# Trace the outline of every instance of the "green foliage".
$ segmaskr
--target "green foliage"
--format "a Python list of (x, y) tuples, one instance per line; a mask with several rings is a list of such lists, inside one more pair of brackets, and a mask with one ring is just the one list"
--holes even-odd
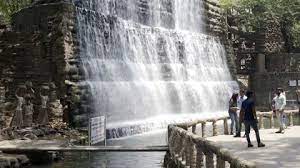
[(300, 48), (300, 21), (299, 21), (295, 23), (292, 28), (292, 35), (294, 43), (294, 46), (298, 48)]
[(14, 13), (25, 7), (30, 4), (32, 0), (0, 0), (0, 14), (2, 14), (5, 18), (7, 22), (11, 20), (10, 19), (13, 13)]
[(222, 6), (225, 10), (230, 11), (234, 11), (238, 13), (239, 19), (239, 25), (241, 30), (248, 31), (255, 31), (263, 27), (267, 20), (272, 20), (276, 21), (282, 25), (286, 27), (285, 30), (292, 30), (292, 34), (294, 41), (300, 39), (295, 37), (299, 37), (300, 27), (299, 29), (300, 11), (300, 0), (220, 0)]

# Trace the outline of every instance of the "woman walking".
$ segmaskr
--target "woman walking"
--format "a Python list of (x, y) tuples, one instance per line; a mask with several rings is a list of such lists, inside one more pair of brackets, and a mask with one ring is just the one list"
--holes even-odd
[(230, 134), (233, 135), (233, 128), (235, 125), (236, 133), (240, 132), (239, 131), (239, 126), (237, 112), (238, 108), (237, 106), (237, 102), (238, 94), (234, 93), (231, 98), (229, 102), (229, 114), (231, 121)]

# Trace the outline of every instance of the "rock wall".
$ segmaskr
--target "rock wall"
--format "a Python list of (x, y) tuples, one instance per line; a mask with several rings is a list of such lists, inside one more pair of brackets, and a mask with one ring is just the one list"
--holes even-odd
[(271, 107), (271, 101), (277, 88), (280, 87), (284, 89), (285, 90), (288, 102), (287, 102), (289, 107), (287, 108), (295, 108), (297, 107), (297, 103), (295, 102), (296, 98), (296, 94), (297, 86), (290, 86), (289, 83), (290, 80), (298, 81), (298, 88), (300, 85), (300, 73), (298, 72), (270, 72), (268, 73), (258, 74), (251, 76), (251, 80), (250, 87), (254, 89), (256, 96), (256, 101), (259, 108), (259, 109), (264, 110), (269, 110)]
[[(0, 34), (0, 76), (2, 80), (0, 85), (5, 88), (5, 101), (14, 103), (15, 99), (14, 93), (18, 85), (23, 84), (27, 81), (31, 81), (36, 92), (36, 96), (39, 97), (39, 87), (54, 83), (56, 87), (53, 89), (58, 100), (63, 100), (60, 103), (66, 106), (68, 115), (66, 118), (70, 119), (75, 126), (86, 126), (91, 109), (90, 102), (89, 87), (80, 84), (84, 79), (79, 56), (79, 44), (77, 37), (75, 9), (74, 5), (68, 0), (38, 0), (33, 3), (33, 5), (20, 11), (13, 16), (12, 21), (12, 30)], [(227, 51), (227, 59), (231, 72), (235, 76), (235, 70), (234, 57), (231, 43), (227, 38), (227, 26), (224, 13), (220, 8), (217, 0), (204, 0), (204, 6), (205, 10), (204, 15), (204, 24), (209, 35), (219, 36)], [(165, 0), (161, 12), (166, 27), (174, 27), (174, 22), (171, 18), (172, 10), (169, 4), (173, 1)], [(144, 24), (151, 24), (144, 21), (151, 21), (151, 19), (146, 19), (151, 16), (147, 11), (147, 2), (141, 0), (140, 8), (142, 12), (137, 19)], [(121, 11), (115, 11), (117, 15), (124, 17), (130, 17), (123, 12), (127, 10), (120, 7)], [(37, 107), (40, 103), (37, 97), (37, 99), (35, 103)], [(117, 4), (122, 5), (122, 3)]]
[(227, 63), (233, 78), (235, 79), (236, 77), (237, 72), (235, 60), (235, 54), (233, 48), (233, 44), (231, 40), (229, 39), (228, 34), (229, 33), (227, 20), (225, 11), (221, 9), (219, 2), (219, 0), (204, 0), (204, 4), (206, 19), (206, 28), (207, 32), (211, 35), (220, 37), (221, 40), (224, 45), (225, 49), (227, 53)]
[[(37, 112), (40, 101), (39, 92), (41, 87), (47, 85), (54, 85), (49, 92), (50, 99), (55, 97), (51, 108), (60, 108), (60, 113), (62, 113), (62, 108), (61, 104), (69, 104), (67, 108), (70, 112), (75, 104), (71, 101), (75, 95), (70, 84), (79, 80), (79, 73), (74, 65), (78, 63), (76, 56), (76, 34), (74, 26), (75, 17), (74, 12), (74, 5), (67, 3), (52, 3), (48, 4), (34, 5), (33, 6), (23, 9), (14, 15), (12, 19), (12, 30), (3, 32), (0, 36), (0, 67), (1, 85), (6, 88), (6, 102), (15, 102), (14, 93), (18, 85), (24, 85), (26, 81), (32, 81), (36, 96), (35, 103)], [(61, 119), (63, 114), (57, 114)], [(64, 102), (59, 102), (61, 98)]]
[[(296, 89), (300, 84), (300, 62), (299, 53), (287, 53), (285, 42), (281, 29), (280, 24), (272, 20), (271, 20), (266, 23), (265, 29), (257, 33), (257, 37), (255, 41), (256, 46), (255, 47), (257, 54), (255, 58), (256, 66), (257, 67), (255, 72), (251, 74), (250, 81), (250, 88), (255, 91), (257, 100), (257, 105), (262, 109), (269, 110), (270, 108), (271, 99), (274, 95), (275, 90), (279, 87), (283, 88), (286, 92), (287, 97), (288, 101), (288, 106), (292, 108), (297, 106), (295, 102), (296, 98)], [(290, 81), (296, 81), (296, 86), (290, 86)]]

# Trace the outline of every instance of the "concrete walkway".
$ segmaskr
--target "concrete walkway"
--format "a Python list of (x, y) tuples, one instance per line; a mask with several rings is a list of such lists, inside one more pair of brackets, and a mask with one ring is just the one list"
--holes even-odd
[(258, 168), (291, 168), (300, 167), (300, 126), (294, 126), (288, 128), (284, 134), (274, 134), (278, 129), (272, 129), (260, 130), (260, 134), (261, 136), (262, 142), (266, 144), (266, 148), (257, 148), (257, 145), (254, 131), (251, 129), (251, 138), (252, 144), (256, 147), (252, 148), (247, 148), (247, 143), (246, 138), (233, 138), (233, 136), (227, 135), (222, 135), (214, 137), (210, 137), (207, 139), (216, 142), (222, 146), (229, 150), (237, 156), (241, 157), (243, 159), (255, 162)]

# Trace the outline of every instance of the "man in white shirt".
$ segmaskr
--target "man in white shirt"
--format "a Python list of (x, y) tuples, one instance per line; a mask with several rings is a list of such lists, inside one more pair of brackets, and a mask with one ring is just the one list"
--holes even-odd
[[(245, 91), (242, 89), (241, 88), (237, 101), (237, 105), (238, 109), (237, 113), (239, 114), (240, 111), (242, 106), (243, 100), (244, 102), (247, 98), (246, 94), (245, 96)], [(240, 132), (241, 132), (241, 128), (243, 120), (240, 118), (239, 126), (239, 130), (234, 137), (241, 137)]]
[(273, 100), (275, 102), (275, 106), (276, 116), (278, 120), (280, 125), (280, 129), (275, 133), (284, 133), (285, 124), (284, 111), (286, 104), (286, 97), (284, 92), (283, 89), (279, 88), (278, 87), (276, 94), (276, 95)]

